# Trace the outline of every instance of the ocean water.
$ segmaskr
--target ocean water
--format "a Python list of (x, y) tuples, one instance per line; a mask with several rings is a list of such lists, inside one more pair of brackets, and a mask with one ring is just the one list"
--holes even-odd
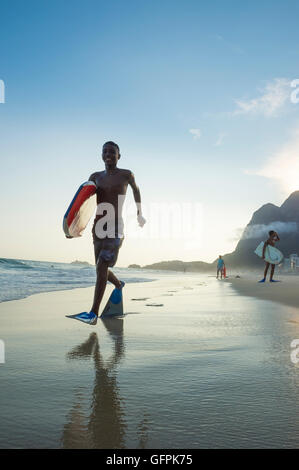
[[(95, 284), (96, 275), (94, 266), (88, 266), (76, 264), (61, 263), (14, 259), (0, 258), (0, 302), (20, 299), (36, 293), (70, 289), (91, 286)], [(136, 282), (144, 282), (154, 280), (153, 275), (132, 269), (122, 268), (113, 269), (114, 273), (127, 283)]]

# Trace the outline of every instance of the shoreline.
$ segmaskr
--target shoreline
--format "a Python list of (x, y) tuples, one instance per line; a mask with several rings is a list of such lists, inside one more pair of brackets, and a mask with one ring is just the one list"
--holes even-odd
[[(285, 274), (279, 276), (281, 282), (273, 284), (270, 283), (268, 278), (265, 283), (259, 284), (257, 280), (259, 273), (245, 273), (239, 272), (239, 278), (236, 277), (237, 273), (227, 277), (226, 282), (229, 282), (234, 290), (241, 296), (252, 297), (263, 300), (279, 303), (287, 306), (294, 307), (299, 309), (299, 297), (298, 293), (299, 287), (299, 276)], [(15, 299), (4, 300), (0, 302), (0, 310), (2, 304), (6, 304), (13, 302), (17, 302), (37, 296), (45, 294), (64, 293), (70, 291), (79, 290), (94, 289), (94, 284), (84, 286), (77, 286), (66, 288), (37, 292)], [(169, 270), (166, 274), (180, 275), (181, 274), (185, 277), (194, 279), (197, 273), (202, 281), (205, 277), (209, 278), (216, 277), (210, 273), (208, 274), (192, 272), (183, 273)], [(137, 282), (126, 282), (126, 288), (130, 285), (138, 286), (157, 281), (157, 279), (145, 280)], [(107, 286), (113, 287), (109, 281)], [(108, 293), (103, 297), (106, 299)], [(162, 274), (156, 270), (158, 274)]]
[[(204, 274), (203, 273), (189, 272), (184, 273), (179, 271), (163, 270), (162, 271), (156, 270), (146, 270), (140, 269), (140, 275), (145, 275), (156, 274), (156, 278), (146, 277), (141, 277), (140, 279), (131, 281), (131, 277), (126, 277), (126, 275), (130, 275), (134, 274), (133, 269), (132, 272), (116, 273), (120, 278), (125, 280), (126, 286), (133, 284), (134, 285), (153, 282), (157, 280), (157, 276), (162, 275), (162, 279), (168, 276), (184, 275), (185, 277), (189, 277), (194, 278), (198, 274), (201, 278)], [(4, 303), (26, 299), (30, 297), (35, 295), (52, 293), (57, 292), (65, 292), (70, 290), (91, 288), (94, 289), (96, 278), (91, 282), (86, 285), (75, 285), (67, 287), (65, 286), (61, 288), (54, 288), (47, 290), (43, 290), (26, 294), (20, 294), (21, 296), (16, 298), (12, 298), (0, 300), (0, 305)], [(113, 286), (108, 280), (107, 286)], [(126, 268), (119, 268), (122, 269), (128, 269)]]

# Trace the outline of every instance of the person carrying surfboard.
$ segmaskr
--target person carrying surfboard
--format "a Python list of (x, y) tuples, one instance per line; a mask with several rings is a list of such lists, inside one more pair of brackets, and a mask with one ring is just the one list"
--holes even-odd
[(92, 230), (97, 277), (94, 294), (93, 303), (89, 312), (83, 312), (78, 319), (86, 323), (93, 325), (97, 323), (99, 308), (106, 288), (107, 280), (111, 282), (117, 289), (122, 289), (125, 283), (121, 281), (108, 268), (114, 266), (117, 260), (118, 254), (124, 238), (123, 229), (122, 208), (128, 185), (132, 187), (134, 199), (137, 207), (137, 218), (139, 226), (143, 227), (146, 222), (142, 215), (140, 191), (136, 183), (132, 171), (125, 169), (121, 169), (117, 167), (118, 160), (121, 158), (119, 147), (116, 143), (109, 141), (103, 145), (102, 152), (102, 159), (105, 165), (105, 170), (94, 173), (90, 175), (89, 180), (95, 183), (96, 187), (97, 205), (97, 211)]
[[(271, 230), (270, 232), (269, 230), (269, 236), (268, 240), (264, 243), (263, 249), (262, 256), (266, 263), (265, 269), (264, 272), (264, 278), (257, 282), (261, 283), (265, 282), (267, 274), (270, 264), (269, 262), (265, 260), (265, 255), (266, 249), (268, 245), (272, 246), (273, 247), (275, 246), (275, 242), (280, 241), (280, 239), (276, 231)], [(271, 264), (270, 281), (271, 282), (278, 282), (280, 281), (273, 280), (273, 277), (275, 268), (275, 264)]]

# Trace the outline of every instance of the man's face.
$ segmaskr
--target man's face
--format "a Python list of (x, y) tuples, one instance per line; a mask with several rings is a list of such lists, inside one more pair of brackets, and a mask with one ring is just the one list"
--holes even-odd
[(115, 167), (117, 164), (118, 160), (120, 156), (118, 150), (114, 145), (108, 145), (110, 144), (103, 146), (102, 154), (102, 158), (106, 166), (111, 167)]

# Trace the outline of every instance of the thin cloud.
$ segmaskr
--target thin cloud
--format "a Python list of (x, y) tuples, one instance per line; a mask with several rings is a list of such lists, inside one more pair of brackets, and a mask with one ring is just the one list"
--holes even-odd
[(199, 129), (189, 129), (189, 131), (193, 136), (194, 140), (196, 140), (200, 139), (201, 135), (201, 130)]
[(228, 238), (228, 241), (232, 242), (239, 241), (242, 236), (242, 235), (244, 231), (244, 227), (240, 228), (240, 227), (235, 229), (233, 234), (232, 237)]
[(222, 36), (218, 34), (214, 35), (214, 37), (219, 41), (223, 43), (227, 48), (231, 49), (232, 52), (239, 54), (244, 54), (244, 50), (239, 46), (229, 41), (225, 38)]
[(221, 133), (220, 133), (215, 144), (213, 145), (217, 146), (221, 146), (223, 142), (223, 141), (227, 134), (223, 132)]
[(264, 88), (259, 90), (260, 93), (259, 97), (248, 100), (235, 100), (238, 108), (231, 115), (242, 115), (247, 114), (258, 115), (263, 115), (268, 117), (275, 116), (279, 110), (281, 110), (288, 100), (289, 101), (291, 89), (290, 90), (291, 81), (285, 78), (276, 78), (272, 81), (267, 83)]

